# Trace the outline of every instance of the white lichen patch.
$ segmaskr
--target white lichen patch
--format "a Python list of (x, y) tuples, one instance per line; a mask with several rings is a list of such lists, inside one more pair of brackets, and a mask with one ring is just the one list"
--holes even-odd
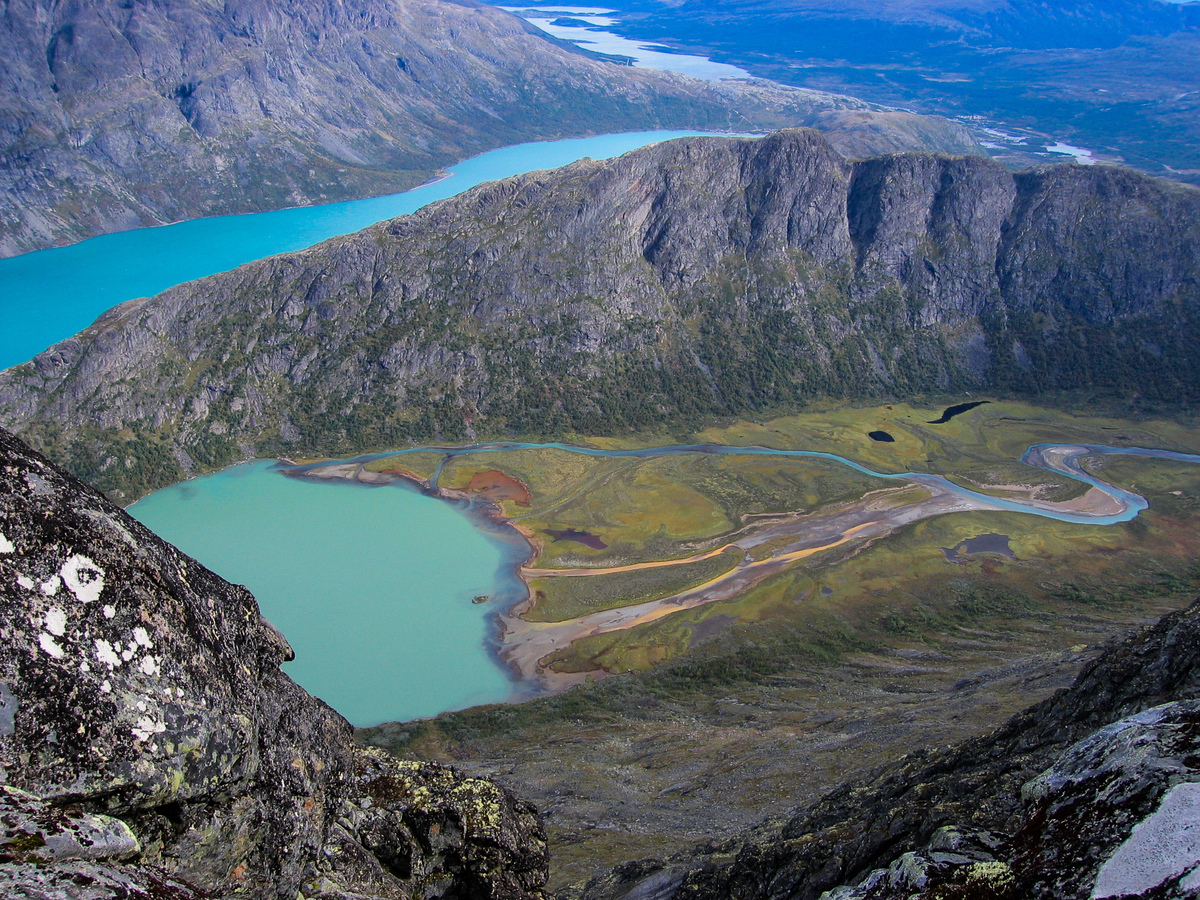
[(145, 628), (139, 626), (134, 628), (133, 635), (135, 643), (139, 646), (147, 649), (152, 648), (153, 645)]
[(53, 635), (61, 637), (65, 634), (67, 618), (65, 611), (58, 607), (51, 607), (46, 612), (44, 616), (44, 621), (45, 629)]
[(1001, 895), (1011, 892), (1015, 885), (1015, 875), (1007, 863), (1000, 861), (975, 862), (966, 870), (965, 879), (968, 884), (983, 889), (989, 895)]
[(156, 657), (150, 655), (143, 657), (139, 664), (140, 669), (146, 676), (154, 676), (160, 673), (160, 669)]
[(1200, 864), (1200, 783), (1184, 783), (1175, 786), (1165, 797), (1156, 811), (1134, 827), (1129, 837), (1100, 868), (1091, 896), (1094, 899), (1141, 894), (1176, 876), (1190, 872)]
[(56, 595), (61, 585), (61, 580), (59, 576), (55, 575), (40, 585), (40, 591), (47, 597)]
[(106, 619), (111, 619), (115, 617), (116, 613), (115, 607), (111, 605), (105, 605), (102, 610), (103, 614)]
[(19, 586), (27, 590), (33, 590), (35, 587), (35, 582), (29, 577), (22, 574), (18, 574), (16, 579)]
[(0, 533), (0, 554), (10, 554), (15, 552), (15, 545), (2, 533)]
[(153, 735), (164, 732), (166, 729), (165, 722), (151, 718), (148, 714), (139, 718), (132, 731), (135, 738), (141, 741), (148, 741)]
[(104, 588), (105, 578), (104, 571), (86, 556), (75, 554), (64, 563), (60, 571), (62, 581), (81, 603), (89, 603), (98, 600)]
[(95, 639), (95, 650), (98, 661), (108, 666), (110, 670), (118, 668), (121, 664), (121, 660), (110, 643), (102, 639)]
[(62, 659), (65, 654), (63, 649), (58, 645), (53, 636), (43, 631), (39, 636), (39, 645), (44, 652), (56, 659)]
[(112, 686), (110, 681), (106, 679), (101, 683), (100, 688), (101, 692), (106, 693), (112, 693)]

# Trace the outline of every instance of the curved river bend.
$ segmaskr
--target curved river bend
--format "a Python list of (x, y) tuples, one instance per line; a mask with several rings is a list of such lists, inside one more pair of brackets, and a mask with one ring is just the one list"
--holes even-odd
[[(632, 627), (678, 611), (729, 597), (797, 560), (848, 542), (877, 538), (913, 521), (958, 510), (1020, 511), (1064, 522), (1105, 525), (1130, 520), (1148, 506), (1143, 497), (1089, 475), (1079, 464), (1080, 457), (1108, 454), (1135, 455), (1195, 463), (1200, 456), (1161, 450), (1074, 444), (1030, 446), (1021, 461), (1087, 483), (1090, 491), (1068, 503), (1005, 499), (974, 491), (935, 474), (877, 472), (850, 459), (826, 452), (703, 444), (611, 451), (559, 443), (500, 442), (462, 447), (422, 447), (301, 466), (256, 461), (164, 489), (129, 507), (132, 515), (227, 578), (248, 584), (268, 617), (289, 637), (298, 656), (286, 669), (299, 682), (359, 725), (424, 716), (479, 703), (504, 701), (540, 687), (537, 659), (579, 637)], [(929, 496), (903, 503), (874, 496), (804, 516), (783, 517), (725, 537), (706, 554), (772, 543), (772, 556), (747, 560), (713, 582), (678, 596), (556, 623), (528, 623), (511, 613), (528, 594), (520, 575), (581, 577), (604, 570), (523, 570), (531, 549), (516, 530), (477, 513), (489, 511), (459, 499), (450, 504), (435, 498), (440, 465), (427, 491), (400, 477), (381, 486), (379, 473), (363, 474), (362, 465), (377, 459), (437, 449), (447, 460), (466, 455), (548, 447), (595, 457), (648, 458), (692, 453), (826, 459), (898, 485), (920, 485)], [(493, 598), (486, 607), (471, 603), (480, 594)], [(497, 617), (503, 622), (504, 640), (498, 640)]]

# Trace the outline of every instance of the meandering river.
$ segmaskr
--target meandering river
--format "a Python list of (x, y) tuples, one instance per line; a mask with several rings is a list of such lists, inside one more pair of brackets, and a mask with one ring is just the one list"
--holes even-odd
[[(292, 641), (298, 659), (286, 667), (291, 676), (358, 724), (408, 718), (503, 699), (544, 686), (537, 660), (580, 637), (629, 628), (678, 611), (731, 597), (796, 561), (846, 543), (876, 539), (919, 519), (965, 510), (1015, 511), (1072, 523), (1113, 524), (1131, 519), (1148, 506), (1143, 497), (1088, 474), (1078, 463), (1082, 457), (1109, 454), (1137, 455), (1196, 463), (1200, 456), (1161, 450), (1074, 444), (1039, 444), (1028, 449), (1022, 461), (1087, 483), (1089, 491), (1065, 503), (1008, 499), (974, 491), (936, 474), (879, 472), (835, 453), (707, 444), (612, 450), (558, 443), (539, 444), (502, 442), (464, 447), (419, 448), (300, 466), (255, 461), (156, 492), (129, 509), (141, 521), (221, 574), (250, 586), (266, 614)], [(557, 623), (529, 623), (511, 613), (526, 594), (520, 568), (531, 550), (517, 532), (471, 512), (468, 502), (433, 499), (406, 479), (365, 472), (371, 460), (436, 449), (447, 461), (459, 456), (547, 447), (595, 457), (642, 458), (693, 453), (827, 459), (899, 487), (809, 515), (783, 516), (755, 524), (719, 540), (699, 556), (741, 551), (745, 558), (729, 572), (683, 594)], [(604, 569), (525, 569), (527, 577), (588, 577)], [(773, 553), (761, 558), (747, 552), (770, 543)], [(482, 594), (493, 599), (484, 607), (471, 602)], [(427, 489), (436, 494), (439, 466)], [(496, 621), (502, 622), (506, 636), (499, 642)]]
[[(780, 549), (767, 560), (748, 560), (709, 584), (681, 596), (565, 622), (533, 625), (510, 615), (526, 591), (518, 573), (530, 549), (516, 531), (469, 515), (406, 484), (384, 489), (338, 479), (282, 478), (272, 461), (252, 462), (157, 492), (130, 508), (136, 517), (222, 575), (251, 587), (266, 614), (294, 644), (298, 658), (286, 667), (296, 680), (358, 724), (416, 717), (484, 702), (507, 700), (536, 682), (538, 658), (582, 635), (619, 629), (736, 593), (778, 568), (842, 543), (888, 532), (906, 521), (959, 509), (1007, 509), (1078, 523), (1107, 524), (1131, 518), (1147, 505), (1141, 497), (1093, 478), (1078, 466), (1078, 457), (1095, 453), (1136, 453), (1194, 462), (1200, 458), (1154, 450), (1045, 445), (1030, 448), (1024, 461), (1087, 482), (1092, 488), (1075, 507), (993, 497), (921, 473), (880, 473), (832, 453), (702, 445), (614, 451), (552, 443), (559, 449), (595, 456), (638, 457), (685, 453), (714, 453), (826, 458), (878, 478), (925, 487), (930, 499), (890, 505), (870, 498), (834, 510), (740, 532), (719, 549), (745, 550), (769, 540)], [(271, 254), (300, 248), (408, 212), (488, 180), (568, 163), (584, 156), (604, 159), (650, 143), (698, 132), (644, 132), (507, 147), (454, 166), (443, 180), (388, 197), (250, 215), (213, 218), (104, 236), (68, 247), (0, 260), (0, 367), (16, 364), (86, 326), (110, 306)], [(499, 443), (463, 448), (439, 448), (447, 457), (542, 446)], [(539, 571), (540, 576), (584, 577), (595, 572)], [(340, 464), (353, 476), (369, 456)], [(503, 621), (508, 634), (500, 643), (496, 620)], [(292, 467), (291, 474), (311, 474), (312, 468)], [(472, 602), (484, 594), (492, 599), (486, 606)]]

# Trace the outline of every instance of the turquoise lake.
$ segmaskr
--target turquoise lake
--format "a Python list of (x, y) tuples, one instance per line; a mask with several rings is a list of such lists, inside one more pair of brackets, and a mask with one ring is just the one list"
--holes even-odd
[(472, 604), (474, 596), (495, 593), (497, 584), (513, 581), (513, 551), (487, 535), (455, 507), (402, 485), (370, 486), (345, 482), (323, 483), (286, 477), (274, 470), (274, 462), (260, 459), (158, 491), (128, 508), (137, 519), (229, 580), (249, 586), (268, 620), (286, 635), (297, 655), (283, 670), (358, 726), (408, 719), (512, 697), (513, 685), (487, 649), (493, 638), (489, 607)]
[[(268, 618), (290, 639), (298, 658), (284, 667), (296, 681), (358, 725), (433, 715), (441, 711), (511, 698), (514, 686), (493, 656), (490, 609), (515, 602), (523, 588), (512, 572), (523, 550), (448, 504), (406, 488), (312, 483), (274, 473), (271, 461), (255, 461), (162, 490), (138, 502), (129, 511), (162, 536), (225, 578), (248, 586)], [(248, 215), (217, 217), (102, 236), (70, 246), (0, 260), (0, 368), (18, 364), (85, 327), (111, 306), (263, 257), (302, 248), (420, 208), (489, 180), (565, 165), (582, 158), (610, 158), (651, 143), (704, 133), (689, 131), (654, 131), (512, 145), (449, 167), (446, 178), (397, 195)], [(485, 593), (495, 598), (490, 605), (473, 605), (472, 598)]]
[(223, 271), (266, 256), (304, 248), (329, 238), (357, 231), (379, 221), (416, 211), (429, 203), (455, 195), (481, 183), (526, 172), (563, 166), (582, 158), (606, 159), (658, 141), (703, 134), (687, 130), (626, 133), (511, 146), (486, 153), (449, 168), (447, 178), (398, 194), (362, 200), (236, 216), (215, 217), (100, 236), (76, 244), (0, 260), (0, 369), (20, 364), (55, 343), (89, 326), (101, 312), (127, 300), (153, 295), (179, 283)]

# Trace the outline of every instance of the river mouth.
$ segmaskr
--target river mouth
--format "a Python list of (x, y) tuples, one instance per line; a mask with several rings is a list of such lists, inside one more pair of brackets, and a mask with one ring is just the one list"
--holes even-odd
[[(448, 708), (517, 698), (569, 686), (580, 678), (558, 672), (549, 661), (578, 639), (628, 630), (683, 611), (738, 597), (762, 581), (801, 561), (832, 550), (852, 553), (906, 525), (947, 513), (990, 510), (1026, 513), (1063, 522), (1112, 525), (1135, 517), (1147, 504), (1139, 495), (1099, 480), (1079, 467), (1079, 458), (1110, 453), (1155, 456), (1200, 463), (1200, 456), (1153, 450), (1077, 444), (1032, 445), (1022, 459), (1028, 464), (1088, 483), (1088, 493), (1068, 501), (1011, 500), (968, 489), (938, 474), (878, 472), (851, 459), (825, 452), (711, 444), (671, 445), (633, 449), (606, 449), (557, 443), (499, 442), (472, 446), (425, 447), (282, 468), (286, 482), (355, 489), (363, 496), (393, 496), (389, 484), (435, 497), (501, 550), (489, 584), (486, 571), (476, 569), (477, 580), (457, 591), (441, 584), (430, 604), (443, 612), (481, 609), (454, 659), (426, 664), (421, 678), (430, 681), (429, 669), (469, 673), (482, 660), (505, 679), (505, 688), (488, 695), (458, 696)], [(791, 515), (779, 514), (754, 521), (730, 535), (720, 535), (690, 556), (608, 566), (593, 564), (532, 566), (544, 541), (569, 541), (596, 551), (608, 547), (600, 535), (572, 526), (530, 530), (523, 521), (507, 519), (499, 504), (506, 499), (522, 510), (537, 502), (536, 492), (488, 458), (548, 450), (600, 460), (649, 460), (686, 456), (828, 461), (891, 484), (855, 500)], [(534, 598), (529, 585), (547, 579), (585, 579), (688, 567), (720, 557), (729, 560), (686, 589), (651, 600), (603, 609), (564, 620), (527, 619)], [(950, 562), (983, 552), (1010, 555), (1007, 536), (986, 534), (943, 551)], [(409, 454), (441, 458), (423, 482), (399, 463)], [(470, 458), (469, 479), (456, 489), (440, 483), (449, 464)], [(428, 636), (405, 623), (403, 647), (428, 643)], [(446, 564), (463, 573), (476, 563), (461, 558)], [(377, 720), (378, 714), (366, 719), (349, 705), (349, 718), (359, 723)], [(412, 718), (413, 712), (414, 706), (398, 707), (392, 718)], [(320, 638), (329, 641), (332, 624), (324, 621)], [(271, 602), (263, 604), (269, 618), (276, 619)], [(439, 620), (436, 628), (446, 631), (450, 618)], [(350, 692), (373, 689), (360, 681)], [(287, 622), (277, 622), (290, 639)], [(431, 568), (423, 555), (419, 564)]]

